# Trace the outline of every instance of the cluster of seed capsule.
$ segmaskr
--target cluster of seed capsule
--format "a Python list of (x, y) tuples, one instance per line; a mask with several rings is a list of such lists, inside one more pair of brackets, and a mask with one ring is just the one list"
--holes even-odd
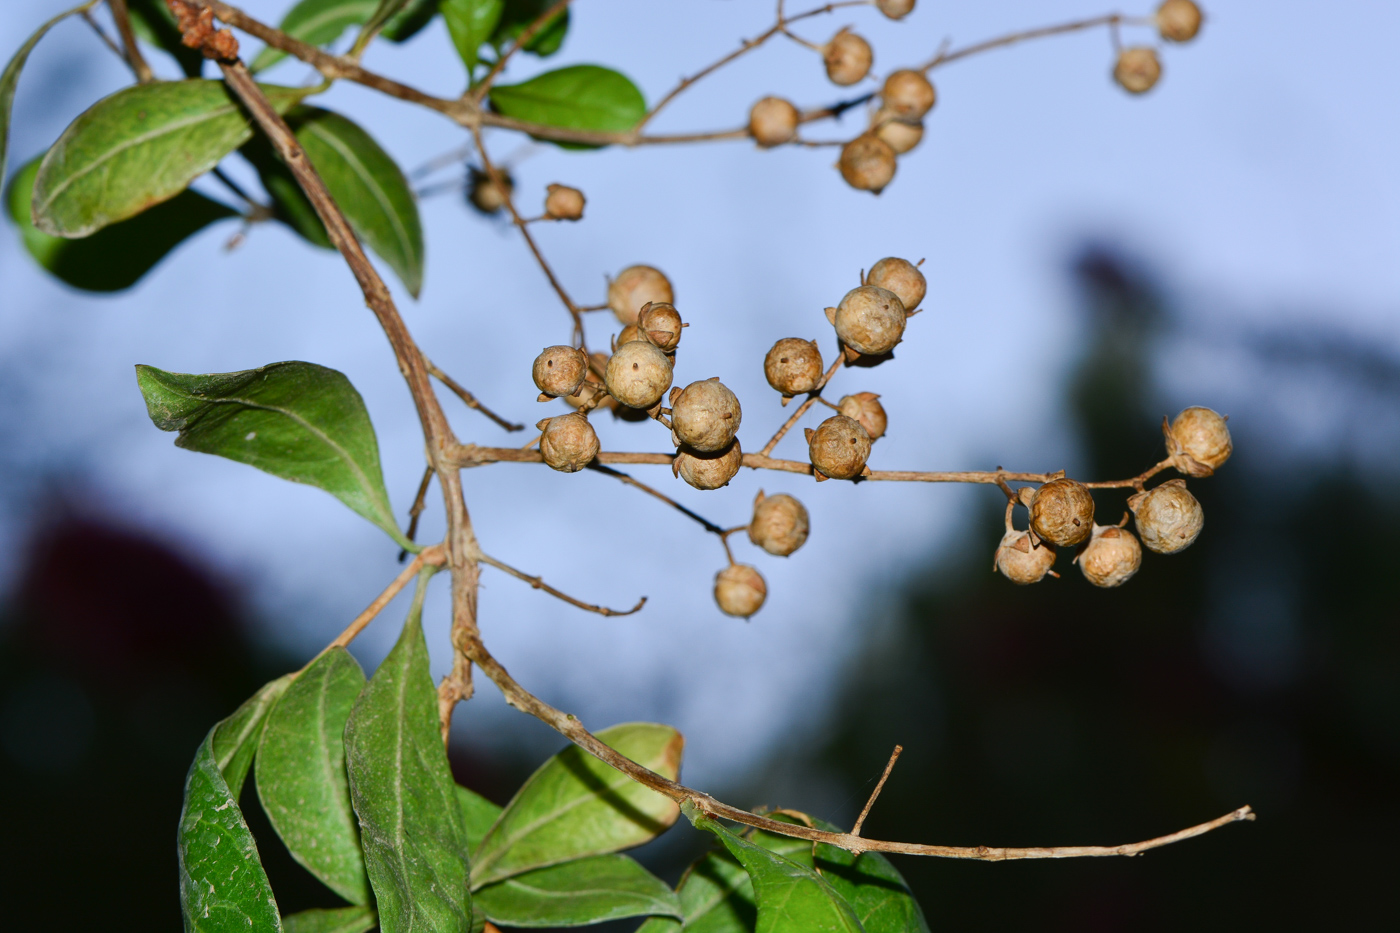
[[(937, 91), (922, 69), (899, 69), (888, 74), (874, 100), (866, 130), (843, 146), (836, 168), (850, 186), (878, 194), (893, 180), (898, 158), (922, 142), (925, 117), (937, 103)], [(852, 86), (870, 76), (875, 56), (868, 41), (845, 27), (819, 48), (828, 78), (839, 87)], [(803, 116), (795, 105), (782, 97), (767, 96), (752, 106), (747, 130), (760, 147), (768, 148), (795, 142)], [(1160, 80), (1161, 66), (1156, 50), (1149, 46), (1134, 46), (1120, 49), (1113, 70), (1114, 81), (1132, 94), (1143, 94)], [(1152, 20), (1163, 40), (1181, 43), (1191, 40), (1198, 33), (1203, 18), (1200, 9), (1192, 0), (1164, 0)], [(875, 4), (890, 19), (900, 19), (913, 10), (914, 0), (890, 0)]]
[[(1106, 588), (1119, 586), (1136, 574), (1142, 564), (1142, 547), (1158, 554), (1174, 554), (1195, 542), (1204, 525), (1203, 509), (1182, 478), (1172, 479), (1132, 495), (1127, 503), (1141, 540), (1126, 527), (1127, 516), (1117, 525), (1098, 525), (1094, 519), (1095, 504), (1089, 487), (1063, 475), (1035, 488), (1025, 487), (1018, 491), (1018, 502), (1029, 510), (1029, 529), (1020, 531), (1013, 526), (1008, 505), (1006, 529), (994, 555), (994, 569), (1016, 584), (1035, 584), (1051, 573), (1057, 548), (1078, 548), (1074, 561), (1090, 584)], [(1193, 478), (1211, 476), (1230, 457), (1233, 447), (1225, 417), (1205, 407), (1190, 407), (1162, 426), (1171, 467)]]

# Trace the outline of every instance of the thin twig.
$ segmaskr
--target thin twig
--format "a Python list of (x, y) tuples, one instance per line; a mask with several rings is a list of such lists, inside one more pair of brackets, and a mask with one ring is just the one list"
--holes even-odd
[(467, 390), (446, 373), (434, 364), (431, 360), (423, 357), (429, 373), (440, 381), (469, 407), (480, 412), (508, 432), (523, 431), (524, 425), (512, 423), (498, 415), (483, 405)]
[(106, 32), (100, 23), (92, 14), (90, 10), (82, 10), (80, 14), (100, 39), (116, 56), (129, 64), (125, 54), (122, 49)]
[(884, 770), (878, 782), (853, 826), (850, 835), (859, 836), (863, 824), (884, 786), (894, 766), (903, 750), (901, 745), (896, 744)]
[(545, 583), (541, 576), (531, 576), (482, 552), (479, 556), (480, 561), (503, 571), (530, 584), (533, 588), (540, 589), (551, 595), (579, 608), (608, 617), (617, 617), (630, 615), (639, 611), (647, 601), (647, 596), (642, 596), (635, 606), (628, 610), (616, 610), (602, 606), (583, 602)]
[[(415, 540), (420, 517), (425, 508), (426, 495), (435, 472), (431, 465), (426, 468), (419, 486), (413, 503), (409, 511), (410, 521), (405, 536), (410, 542)], [(403, 562), (409, 552), (405, 549), (400, 551), (398, 561)]]
[(1103, 26), (1115, 26), (1126, 18), (1122, 14), (1115, 13), (1061, 24), (1020, 31), (950, 51), (940, 50), (933, 59), (918, 68), (924, 72), (979, 53), (1012, 45), (1023, 41), (1068, 33)]
[(155, 80), (155, 76), (150, 66), (142, 54), (131, 24), (126, 0), (108, 0), (108, 6), (125, 49), (125, 57), (136, 76), (139, 83), (149, 83)]
[(383, 591), (316, 657), (333, 648), (345, 647), (353, 641), (357, 636), (419, 572), (424, 566), (439, 566), (447, 560), (441, 545), (434, 545), (424, 549), (415, 556)]
[(838, 346), (838, 353), (836, 359), (826, 372), (816, 387), (771, 438), (758, 454), (762, 457), (767, 457), (786, 434), (812, 406), (824, 388), (844, 362), (844, 355)]
[(558, 14), (562, 13), (569, 5), (572, 0), (559, 0), (534, 19), (517, 37), (515, 41), (497, 60), (489, 71), (477, 85), (469, 93), (472, 99), (479, 104), (485, 97), (494, 81), (504, 68), (511, 57), (523, 47)]
[(726, 534), (726, 530), (704, 518), (678, 502), (627, 474), (597, 462), (591, 462), (587, 468), (613, 477), (658, 499), (674, 508), (687, 517), (698, 523), (707, 531), (722, 537)]

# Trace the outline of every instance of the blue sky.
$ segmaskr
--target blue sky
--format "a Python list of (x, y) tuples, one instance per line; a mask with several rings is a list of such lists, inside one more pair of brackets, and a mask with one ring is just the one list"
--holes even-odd
[[(1073, 437), (1056, 389), (1081, 337), (1063, 263), (1089, 235), (1149, 259), (1169, 284), (1182, 324), (1157, 375), (1164, 413), (1191, 404), (1259, 412), (1258, 423), (1292, 435), (1287, 456), (1318, 456), (1340, 411), (1302, 381), (1275, 386), (1228, 348), (1240, 333), (1305, 326), (1400, 354), (1400, 147), (1392, 44), (1400, 8), (1388, 3), (1221, 2), (1196, 43), (1164, 49), (1164, 82), (1136, 100), (1110, 84), (1111, 48), (1102, 30), (1037, 42), (967, 60), (933, 73), (940, 97), (924, 138), (879, 199), (844, 187), (825, 148), (760, 152), (744, 142), (577, 154), (494, 134), (492, 151), (513, 161), (522, 205), (539, 203), (549, 182), (576, 184), (589, 196), (586, 222), (540, 229), (541, 244), (578, 301), (601, 301), (605, 275), (638, 261), (666, 269), (689, 327), (680, 350), (677, 383), (719, 375), (744, 402), (744, 446), (756, 450), (786, 414), (760, 375), (763, 352), (780, 336), (831, 338), (821, 311), (856, 283), (858, 271), (886, 254), (926, 259), (930, 295), (891, 365), (843, 373), (834, 389), (882, 392), (892, 422), (873, 465), (908, 469), (1073, 468)], [(42, 477), (61, 476), (113, 514), (158, 526), (245, 585), (272, 640), (306, 656), (336, 633), (397, 571), (392, 543), (329, 497), (217, 459), (180, 452), (148, 422), (131, 371), (136, 362), (187, 372), (230, 371), (299, 358), (344, 370), (364, 395), (378, 430), (395, 509), (406, 510), (423, 463), (411, 406), (383, 339), (340, 261), (266, 225), (229, 254), (230, 225), (208, 231), (127, 294), (105, 298), (75, 294), (40, 274), (10, 232), (0, 234), (0, 335), (9, 482), (0, 534), (0, 571), (12, 572)], [(745, 473), (723, 492), (697, 493), (655, 467), (635, 472), (722, 525), (743, 524), (756, 489), (798, 494), (814, 514), (810, 544), (785, 561), (738, 546), (769, 580), (770, 602), (749, 624), (719, 615), (708, 592), (724, 556), (713, 539), (653, 501), (604, 477), (498, 464), (464, 476), (483, 548), (588, 600), (622, 606), (648, 594), (646, 611), (620, 620), (582, 614), (487, 569), (481, 601), (484, 637), (521, 682), (595, 726), (638, 718), (672, 721), (690, 736), (689, 777), (718, 782), (815, 729), (856, 646), (877, 629), (882, 591), (959, 547), (960, 518), (988, 489), (839, 484)], [(540, 346), (568, 340), (568, 320), (514, 233), (443, 196), (423, 203), (429, 262), (421, 301), (400, 295), (408, 322), (431, 357), (506, 416), (532, 423), (561, 404), (536, 405), (528, 369)], [(569, 40), (556, 59), (519, 61), (515, 76), (580, 61), (612, 65), (632, 76), (649, 100), (772, 21), (768, 2), (579, 0)], [(876, 46), (876, 72), (926, 59), (946, 37), (955, 44), (1107, 11), (1096, 2), (923, 3), (905, 22), (890, 23), (871, 10), (842, 10), (797, 28), (816, 42), (850, 23)], [(80, 22), (63, 25), (36, 52), (18, 90), (12, 165), (41, 152), (84, 107), (128, 79)], [(659, 133), (739, 125), (753, 100), (772, 92), (810, 106), (840, 99), (810, 50), (778, 41), (697, 86), (653, 124)], [(444, 119), (347, 85), (323, 100), (364, 124), (407, 169), (464, 142)], [(440, 25), (405, 47), (376, 44), (365, 64), (441, 94), (458, 90), (463, 77)], [(484, 688), (458, 721), (478, 741), (557, 744)], [(34, 2), (0, 10), (0, 49), (6, 54), (62, 3)], [(664, 450), (664, 430), (597, 418), (604, 448)], [(461, 437), (485, 443), (518, 442), (446, 399)], [(371, 665), (393, 643), (398, 606), (357, 643)], [(445, 586), (429, 602), (429, 642), (445, 643)], [(248, 0), (246, 10), (275, 21), (283, 3)], [(612, 319), (594, 316), (589, 340), (605, 346)], [(1364, 436), (1347, 441), (1374, 461), (1387, 456)], [(289, 62), (272, 76), (296, 84), (307, 69)], [(852, 136), (860, 115), (822, 132)], [(777, 452), (803, 456), (796, 433)], [(425, 538), (442, 528), (430, 512)]]

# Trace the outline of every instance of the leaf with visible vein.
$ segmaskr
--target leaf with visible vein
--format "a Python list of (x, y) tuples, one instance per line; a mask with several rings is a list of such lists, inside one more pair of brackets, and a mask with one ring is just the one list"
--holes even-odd
[(97, 0), (93, 0), (59, 14), (43, 23), (19, 48), (0, 74), (0, 181), (4, 180), (7, 158), (9, 129), (12, 115), (13, 103), (20, 74), (29, 56), (40, 40), (57, 24), (70, 16), (86, 11), (95, 5)]
[(475, 897), (490, 921), (512, 927), (539, 927), (580, 926), (629, 917), (657, 915), (682, 916), (677, 896), (665, 884), (628, 856), (614, 854), (588, 857), (524, 873), (482, 888)]
[(373, 908), (362, 906), (352, 906), (343, 908), (327, 909), (310, 909), (282, 917), (284, 933), (366, 933), (377, 925), (377, 915)]
[(257, 749), (267, 717), (295, 678), (296, 674), (287, 674), (266, 684), (229, 716), (216, 725), (212, 734), (212, 753), (235, 800), (240, 796), (243, 783)]
[[(476, 855), (472, 880), (474, 889), (519, 873), (589, 855), (604, 854), (648, 842), (673, 824), (679, 813), (676, 803), (638, 783), (573, 745), (549, 759), (517, 792), (482, 843)], [(684, 744), (681, 734), (667, 725), (631, 722), (597, 732), (598, 739), (629, 759), (673, 780), (678, 776)]]
[(233, 373), (193, 375), (167, 372), (150, 366), (137, 365), (137, 378), (153, 423), (162, 430), (179, 432), (175, 446), (218, 455), (254, 466), (279, 477), (322, 488), (386, 531), (401, 547), (418, 550), (399, 530), (384, 486), (376, 437), (362, 398), (342, 373), (310, 363), (291, 361)]
[(363, 849), (383, 933), (429, 930), (439, 933), (468, 933), (472, 916), (466, 834), (439, 728), (436, 690), (429, 672), (428, 654), (421, 627), (421, 612), (427, 577), (421, 577), (401, 638), (357, 699), (345, 729), (345, 744), (352, 802), (359, 821)]
[[(644, 96), (629, 79), (614, 70), (594, 65), (575, 65), (541, 74), (520, 84), (493, 86), (489, 96), (493, 108), (504, 115), (524, 121), (564, 128), (603, 132), (624, 132), (631, 129), (647, 114)], [(566, 148), (589, 148), (578, 143), (560, 144)]]
[(304, 670), (289, 688), (266, 721), (256, 760), (257, 794), (273, 826), (295, 860), (352, 904), (367, 905), (372, 900), (361, 851), (357, 821), (351, 803), (345, 765), (343, 733), (349, 713), (366, 680), (359, 665), (345, 649), (335, 646)]

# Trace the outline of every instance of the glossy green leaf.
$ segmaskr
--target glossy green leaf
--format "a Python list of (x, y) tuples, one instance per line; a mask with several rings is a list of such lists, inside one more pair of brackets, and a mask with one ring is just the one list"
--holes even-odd
[(628, 917), (658, 915), (681, 916), (680, 902), (667, 885), (628, 856), (614, 854), (588, 857), (528, 872), (482, 888), (475, 896), (488, 918), (495, 923), (513, 927), (543, 927), (580, 926)]
[(254, 466), (280, 477), (322, 488), (390, 534), (403, 547), (418, 550), (398, 529), (383, 482), (376, 437), (362, 398), (342, 373), (310, 363), (289, 361), (240, 372), (197, 375), (173, 373), (139, 364), (136, 375), (153, 423), (162, 430), (179, 432), (175, 446), (218, 455)]
[(336, 647), (323, 654), (293, 682), (267, 720), (256, 759), (257, 790), (266, 814), (292, 856), (321, 881), (353, 904), (366, 905), (372, 900), (360, 847), (358, 823), (351, 803), (345, 765), (343, 733), (351, 709), (366, 681), (359, 665), (344, 648)]
[(439, 728), (436, 689), (429, 672), (429, 658), (421, 627), (421, 609), (427, 578), (422, 576), (401, 638), (357, 699), (344, 734), (352, 800), (360, 823), (362, 846), (384, 933), (425, 930), (437, 933), (467, 933), (472, 916), (466, 834)]
[(352, 906), (343, 908), (306, 910), (283, 917), (283, 933), (366, 933), (377, 925), (377, 914), (373, 908), (364, 906)]
[(128, 13), (135, 34), (142, 40), (166, 52), (175, 59), (187, 77), (200, 77), (205, 59), (201, 51), (184, 45), (175, 19), (164, 0), (127, 0)]
[[(505, 0), (503, 13), (491, 38), (492, 44), (500, 51), (514, 40), (557, 0)], [(547, 57), (558, 51), (568, 31), (570, 20), (570, 12), (568, 8), (553, 17), (524, 46), (523, 51), (542, 57)]]
[(474, 858), (482, 840), (503, 811), (503, 808), (467, 788), (457, 785), (455, 790), (461, 810), (470, 853)]
[[(252, 129), (221, 81), (190, 80), (131, 86), (98, 102), (70, 124), (44, 157), (35, 180), (32, 208), (36, 226), (47, 234), (78, 238), (136, 214), (179, 193), (252, 135)], [(275, 106), (285, 109), (306, 93), (295, 89), (269, 87), (264, 89)]]
[(748, 873), (752, 881), (758, 909), (755, 933), (863, 933), (863, 928), (849, 903), (820, 875), (800, 863), (735, 834), (694, 808), (686, 806), (687, 815), (696, 827), (714, 833)]
[[(867, 933), (929, 933), (929, 928), (920, 907), (900, 873), (884, 854), (876, 852), (865, 852), (858, 856), (834, 846), (820, 843), (816, 845), (815, 868), (852, 907)], [(840, 828), (820, 820), (813, 820), (818, 828), (833, 832), (842, 832)]]
[(216, 724), (212, 733), (212, 750), (214, 758), (235, 800), (239, 797), (249, 768), (252, 763), (268, 716), (294, 679), (295, 674), (289, 674), (267, 683), (228, 717)]
[[(757, 916), (752, 884), (746, 871), (728, 852), (720, 850), (708, 853), (695, 861), (687, 870), (676, 889), (684, 919), (684, 929), (692, 933), (752, 933)], [(635, 933), (675, 933), (682, 928), (681, 923), (666, 917), (654, 917), (642, 925)]]
[(496, 85), (491, 89), (490, 100), (494, 109), (503, 114), (524, 121), (558, 127), (601, 132), (623, 132), (629, 130), (646, 115), (646, 105), (642, 94), (630, 80), (616, 71), (595, 65), (576, 65), (544, 73), (518, 85)]
[(242, 715), (256, 696), (230, 718), (216, 725), (201, 744), (187, 778), (177, 844), (182, 912), (186, 933), (245, 933), (251, 931), (274, 933), (282, 929), (278, 908), (252, 836), (237, 803), (236, 791), (230, 787), (216, 757), (216, 739), (223, 730), (226, 744), (235, 736), (244, 736), (239, 745), (248, 745), (249, 723), (262, 720), (256, 715)]
[(449, 35), (470, 76), (478, 64), (480, 48), (489, 40), (499, 23), (504, 7), (504, 0), (441, 0), (440, 7)]
[(183, 241), (218, 220), (239, 216), (236, 210), (189, 189), (162, 203), (127, 220), (105, 227), (89, 237), (74, 239), (51, 236), (38, 230), (33, 224), (30, 209), (33, 185), (41, 161), (37, 158), (16, 172), (6, 193), (7, 214), (18, 229), (27, 252), (53, 276), (73, 287), (94, 292), (116, 292), (134, 285)]
[[(283, 32), (310, 45), (325, 46), (340, 38), (347, 28), (365, 24), (380, 6), (380, 0), (301, 0), (286, 13), (278, 27)], [(386, 38), (397, 42), (406, 41), (427, 25), (436, 14), (438, 0), (410, 0), (405, 6), (388, 21), (381, 33)], [(271, 47), (264, 47), (250, 64), (250, 70), (256, 72), (267, 68), (287, 57), (286, 53)]]
[(88, 10), (96, 4), (94, 0), (59, 14), (45, 22), (23, 43), (0, 73), (0, 181), (4, 180), (7, 158), (9, 129), (12, 115), (13, 103), (20, 74), (34, 48), (50, 29), (68, 17)]
[[(647, 842), (671, 826), (680, 812), (674, 802), (639, 784), (573, 745), (546, 761), (517, 792), (482, 843), (476, 855), (472, 883), (474, 889), (523, 872), (590, 855), (604, 854)], [(681, 734), (669, 726), (650, 723), (628, 723), (600, 731), (596, 737), (622, 755), (672, 780), (678, 776), (684, 744)]]

